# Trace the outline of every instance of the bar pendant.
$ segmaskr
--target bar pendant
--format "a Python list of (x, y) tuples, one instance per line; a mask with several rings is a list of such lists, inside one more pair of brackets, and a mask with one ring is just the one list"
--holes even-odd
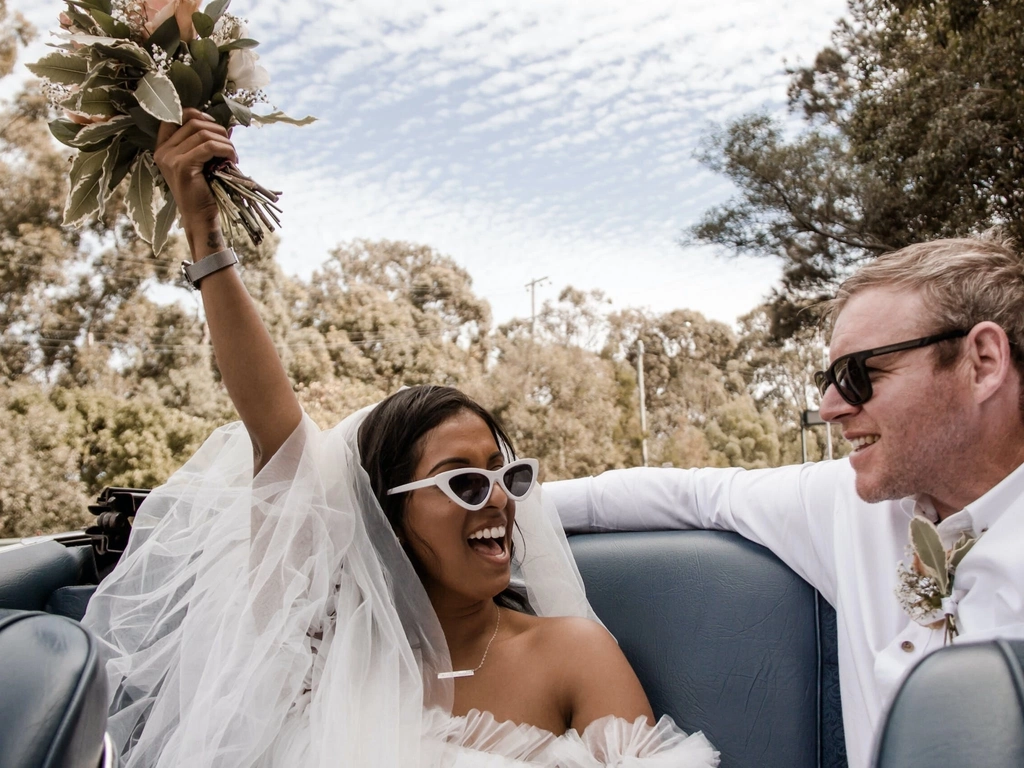
[(468, 670), (457, 670), (449, 672), (442, 672), (437, 674), (437, 679), (448, 679), (469, 677), (475, 675), (475, 670)]

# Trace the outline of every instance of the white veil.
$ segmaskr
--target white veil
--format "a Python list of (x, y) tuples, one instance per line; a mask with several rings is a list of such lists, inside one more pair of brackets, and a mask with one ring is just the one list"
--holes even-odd
[[(451, 668), (446, 643), (424, 589), (372, 493), (368, 477), (358, 462), (357, 433), (369, 407), (322, 433), (308, 417), (254, 480), (251, 441), (240, 422), (218, 429), (169, 481), (150, 495), (135, 518), (130, 544), (113, 573), (97, 589), (83, 622), (100, 638), (112, 697), (109, 729), (126, 767), (188, 765), (193, 768), (265, 765), (312, 768), (343, 765), (412, 766), (431, 763), (423, 736), (426, 708), (451, 712), (453, 683), (436, 675)], [(517, 507), (515, 581), (521, 581), (537, 614), (593, 616), (554, 507), (543, 502), (539, 487)]]

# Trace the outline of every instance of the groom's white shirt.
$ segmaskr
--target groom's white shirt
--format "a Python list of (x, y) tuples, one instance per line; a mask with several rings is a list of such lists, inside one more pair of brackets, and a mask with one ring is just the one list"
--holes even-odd
[[(847, 460), (761, 470), (640, 468), (607, 472), (596, 477), (544, 484), (545, 495), (554, 501), (567, 532), (703, 528), (735, 531), (765, 546), (822, 593), (837, 610), (839, 669), (847, 750), (851, 768), (869, 766), (876, 730), (901, 680), (923, 656), (944, 646), (944, 632), (920, 626), (909, 619), (895, 599), (897, 565), (906, 558), (909, 521), (916, 509), (936, 520), (928, 500), (911, 498), (872, 504), (862, 501), (855, 492), (854, 472)], [(960, 632), (958, 643), (999, 637), (1024, 638), (1024, 467), (1020, 467), (985, 495), (941, 523), (939, 529), (948, 546), (965, 529), (984, 535), (960, 564), (955, 581)]]

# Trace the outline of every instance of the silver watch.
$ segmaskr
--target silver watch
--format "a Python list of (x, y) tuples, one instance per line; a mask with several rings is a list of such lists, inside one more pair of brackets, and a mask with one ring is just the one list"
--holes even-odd
[(233, 249), (229, 248), (209, 255), (196, 262), (182, 262), (181, 270), (190, 288), (197, 290), (202, 279), (215, 272), (237, 264), (239, 260)]

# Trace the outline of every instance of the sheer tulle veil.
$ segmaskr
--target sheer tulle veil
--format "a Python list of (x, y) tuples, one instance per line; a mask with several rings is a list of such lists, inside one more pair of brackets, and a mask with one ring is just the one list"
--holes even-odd
[[(110, 731), (126, 766), (303, 766), (309, 768), (344, 765), (409, 766), (431, 764), (430, 741), (422, 738), (428, 720), (452, 709), (453, 683), (436, 675), (451, 668), (443, 634), (421, 583), (377, 503), (357, 456), (357, 432), (369, 407), (322, 432), (307, 416), (272, 460), (253, 478), (252, 445), (240, 422), (218, 429), (185, 465), (147, 499), (135, 519), (131, 541), (117, 568), (98, 588), (83, 622), (100, 638), (112, 697)], [(523, 587), (538, 615), (593, 616), (556, 513), (538, 488), (517, 507), (515, 582)]]

